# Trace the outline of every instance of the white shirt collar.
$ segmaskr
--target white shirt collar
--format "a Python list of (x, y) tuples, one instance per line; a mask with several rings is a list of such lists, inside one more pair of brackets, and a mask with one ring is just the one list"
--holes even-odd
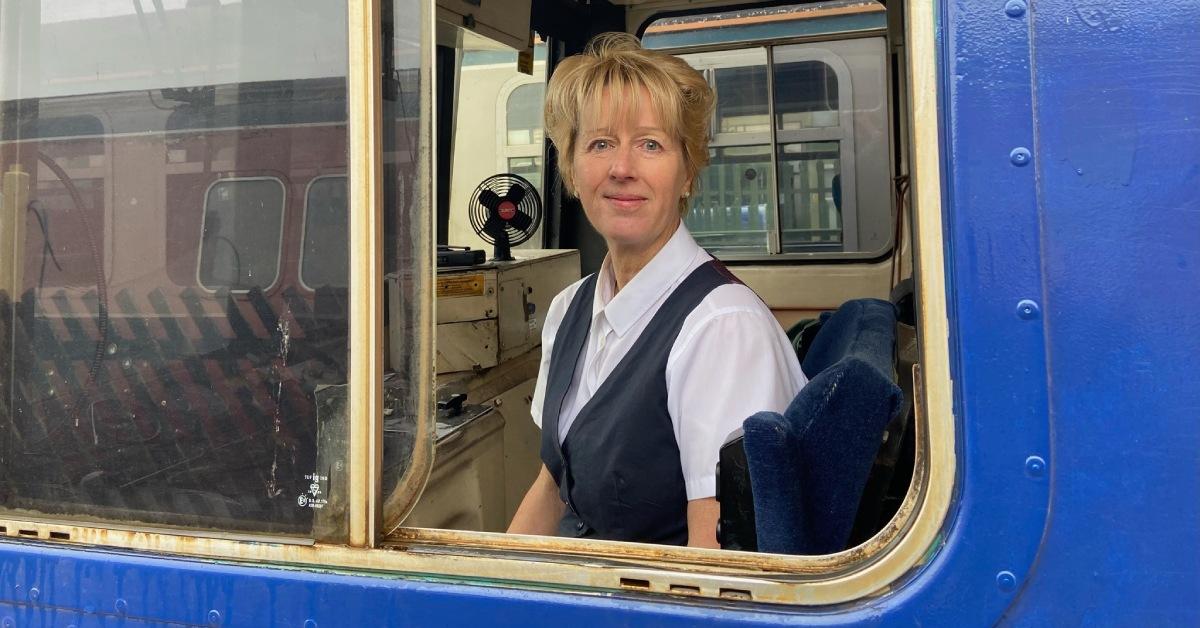
[(702, 250), (681, 221), (672, 237), (620, 292), (614, 296), (615, 284), (610, 258), (606, 255), (598, 276), (593, 304), (593, 320), (602, 313), (619, 338), (655, 303), (679, 283), (695, 257)]

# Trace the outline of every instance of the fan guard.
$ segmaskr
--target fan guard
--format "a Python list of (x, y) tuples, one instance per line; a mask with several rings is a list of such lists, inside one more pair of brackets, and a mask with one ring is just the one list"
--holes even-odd
[(473, 229), (486, 243), (494, 245), (494, 261), (512, 261), (511, 248), (527, 241), (534, 235), (541, 220), (541, 201), (537, 191), (529, 181), (516, 174), (504, 173), (488, 177), (474, 191), (469, 204), (469, 217)]

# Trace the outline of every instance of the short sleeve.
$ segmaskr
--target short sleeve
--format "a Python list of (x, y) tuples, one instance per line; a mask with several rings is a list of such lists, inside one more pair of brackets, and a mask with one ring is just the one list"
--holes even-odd
[(686, 337), (682, 333), (672, 350), (667, 369), (668, 407), (675, 427), (688, 500), (715, 496), (716, 487), (715, 469), (720, 448), (749, 415), (765, 410), (782, 412), (806, 381), (790, 343), (767, 308), (759, 302), (751, 306), (726, 307), (704, 314)]

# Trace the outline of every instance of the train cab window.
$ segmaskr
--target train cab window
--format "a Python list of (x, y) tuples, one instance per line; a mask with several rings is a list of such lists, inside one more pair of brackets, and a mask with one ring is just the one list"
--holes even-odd
[[(516, 70), (516, 54), (493, 46), (454, 51), (455, 80), (433, 85), (433, 9), (444, 22), (448, 3), (392, 0), (374, 17), (347, 24), (347, 2), (313, 2), (294, 12), (284, 0), (255, 3), (168, 3), (149, 21), (138, 7), (58, 8), (53, 20), (29, 19), (38, 37), (0, 38), (0, 56), (42, 72), (31, 94), (0, 85), (0, 169), (4, 212), (34, 195), (58, 203), (38, 151), (82, 169), (82, 150), (57, 136), (32, 142), (10, 130), (37, 123), (38, 109), (16, 107), (21, 100), (104, 119), (105, 159), (87, 156), (108, 223), (93, 239), (68, 231), (54, 246), (99, 257), (104, 279), (32, 295), (33, 270), (0, 265), (0, 396), (0, 515), (48, 517), (84, 525), (221, 537), (242, 558), (350, 571), (504, 581), (507, 585), (776, 602), (838, 603), (877, 593), (914, 566), (936, 541), (942, 515), (880, 534), (870, 547), (823, 556), (785, 556), (496, 534), (502, 532), (539, 468), (539, 437), (529, 415), (540, 358), (541, 327), (553, 296), (580, 276), (580, 251), (514, 250), (516, 261), (435, 270), (433, 206), (448, 212), (449, 243), (487, 249), (467, 222), (470, 197), (482, 180), (498, 172), (522, 173), (540, 189), (557, 179), (544, 155), (541, 106), (547, 69), (586, 40), (585, 27), (572, 26), (554, 54), (537, 45), (532, 75)], [(717, 92), (709, 164), (686, 221), (698, 241), (741, 273), (784, 268), (783, 291), (805, 295), (813, 277), (827, 303), (768, 303), (779, 320), (836, 308), (853, 272), (828, 273), (818, 263), (864, 273), (886, 297), (902, 247), (892, 205), (889, 95), (883, 5), (863, 0), (835, 0), (807, 5), (671, 17), (646, 29), (645, 45), (668, 48), (697, 67)], [(953, 477), (953, 417), (920, 436), (937, 446)], [(603, 2), (627, 18), (668, 5), (692, 12), (691, 2)], [(488, 23), (481, 17), (451, 20), (461, 47)], [(909, 516), (925, 516), (925, 497), (908, 490), (911, 474), (901, 479)], [(948, 369), (941, 369), (938, 410), (949, 416)], [(170, 545), (196, 555), (225, 559), (202, 543)], [(931, 250), (940, 250), (940, 224), (926, 223)], [(450, 202), (434, 203), (435, 184), (449, 182)], [(381, 115), (383, 124), (369, 134), (353, 126)], [(382, 34), (382, 56), (370, 51), (368, 32)], [(546, 213), (561, 220), (564, 207), (553, 194)], [(54, 56), (39, 60), (43, 41), (59, 42)], [(264, 47), (259, 24), (270, 22), (276, 36)], [(450, 164), (433, 163), (449, 135)], [(909, 377), (913, 365), (896, 358), (888, 366)], [(523, 21), (513, 45), (530, 40)], [(944, 482), (931, 494), (950, 495)]]
[[(21, 68), (22, 81), (0, 81), (0, 251), (24, 253), (0, 262), (0, 512), (94, 525), (186, 530), (188, 534), (254, 534), (286, 539), (345, 541), (345, 485), (330, 471), (345, 460), (347, 411), (330, 398), (348, 385), (348, 305), (344, 294), (321, 305), (297, 280), (305, 187), (318, 173), (347, 171), (347, 8), (345, 2), (310, 2), (299, 12), (288, 2), (251, 3), (4, 3), (0, 50), (6, 68)], [(321, 251), (347, 251), (346, 234), (323, 228), (337, 196), (334, 181), (314, 183), (310, 233), (321, 233)], [(334, 264), (308, 272), (306, 280), (349, 285)], [(260, 36), (265, 24), (275, 33), (267, 47)]]
[(210, 187), (205, 197), (198, 275), (199, 284), (210, 291), (224, 288), (234, 290), (265, 289), (274, 284), (279, 273), (284, 204), (284, 186), (278, 179), (256, 178), (218, 181)]

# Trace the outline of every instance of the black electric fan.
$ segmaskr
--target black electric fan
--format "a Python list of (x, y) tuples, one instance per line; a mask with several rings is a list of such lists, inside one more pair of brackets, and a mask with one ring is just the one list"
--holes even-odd
[(494, 245), (494, 261), (509, 261), (514, 259), (511, 255), (511, 247), (527, 242), (536, 231), (541, 219), (541, 201), (537, 191), (530, 182), (518, 175), (506, 173), (489, 176), (475, 189), (469, 204), (469, 215), (471, 224), (476, 233), (486, 242)]

